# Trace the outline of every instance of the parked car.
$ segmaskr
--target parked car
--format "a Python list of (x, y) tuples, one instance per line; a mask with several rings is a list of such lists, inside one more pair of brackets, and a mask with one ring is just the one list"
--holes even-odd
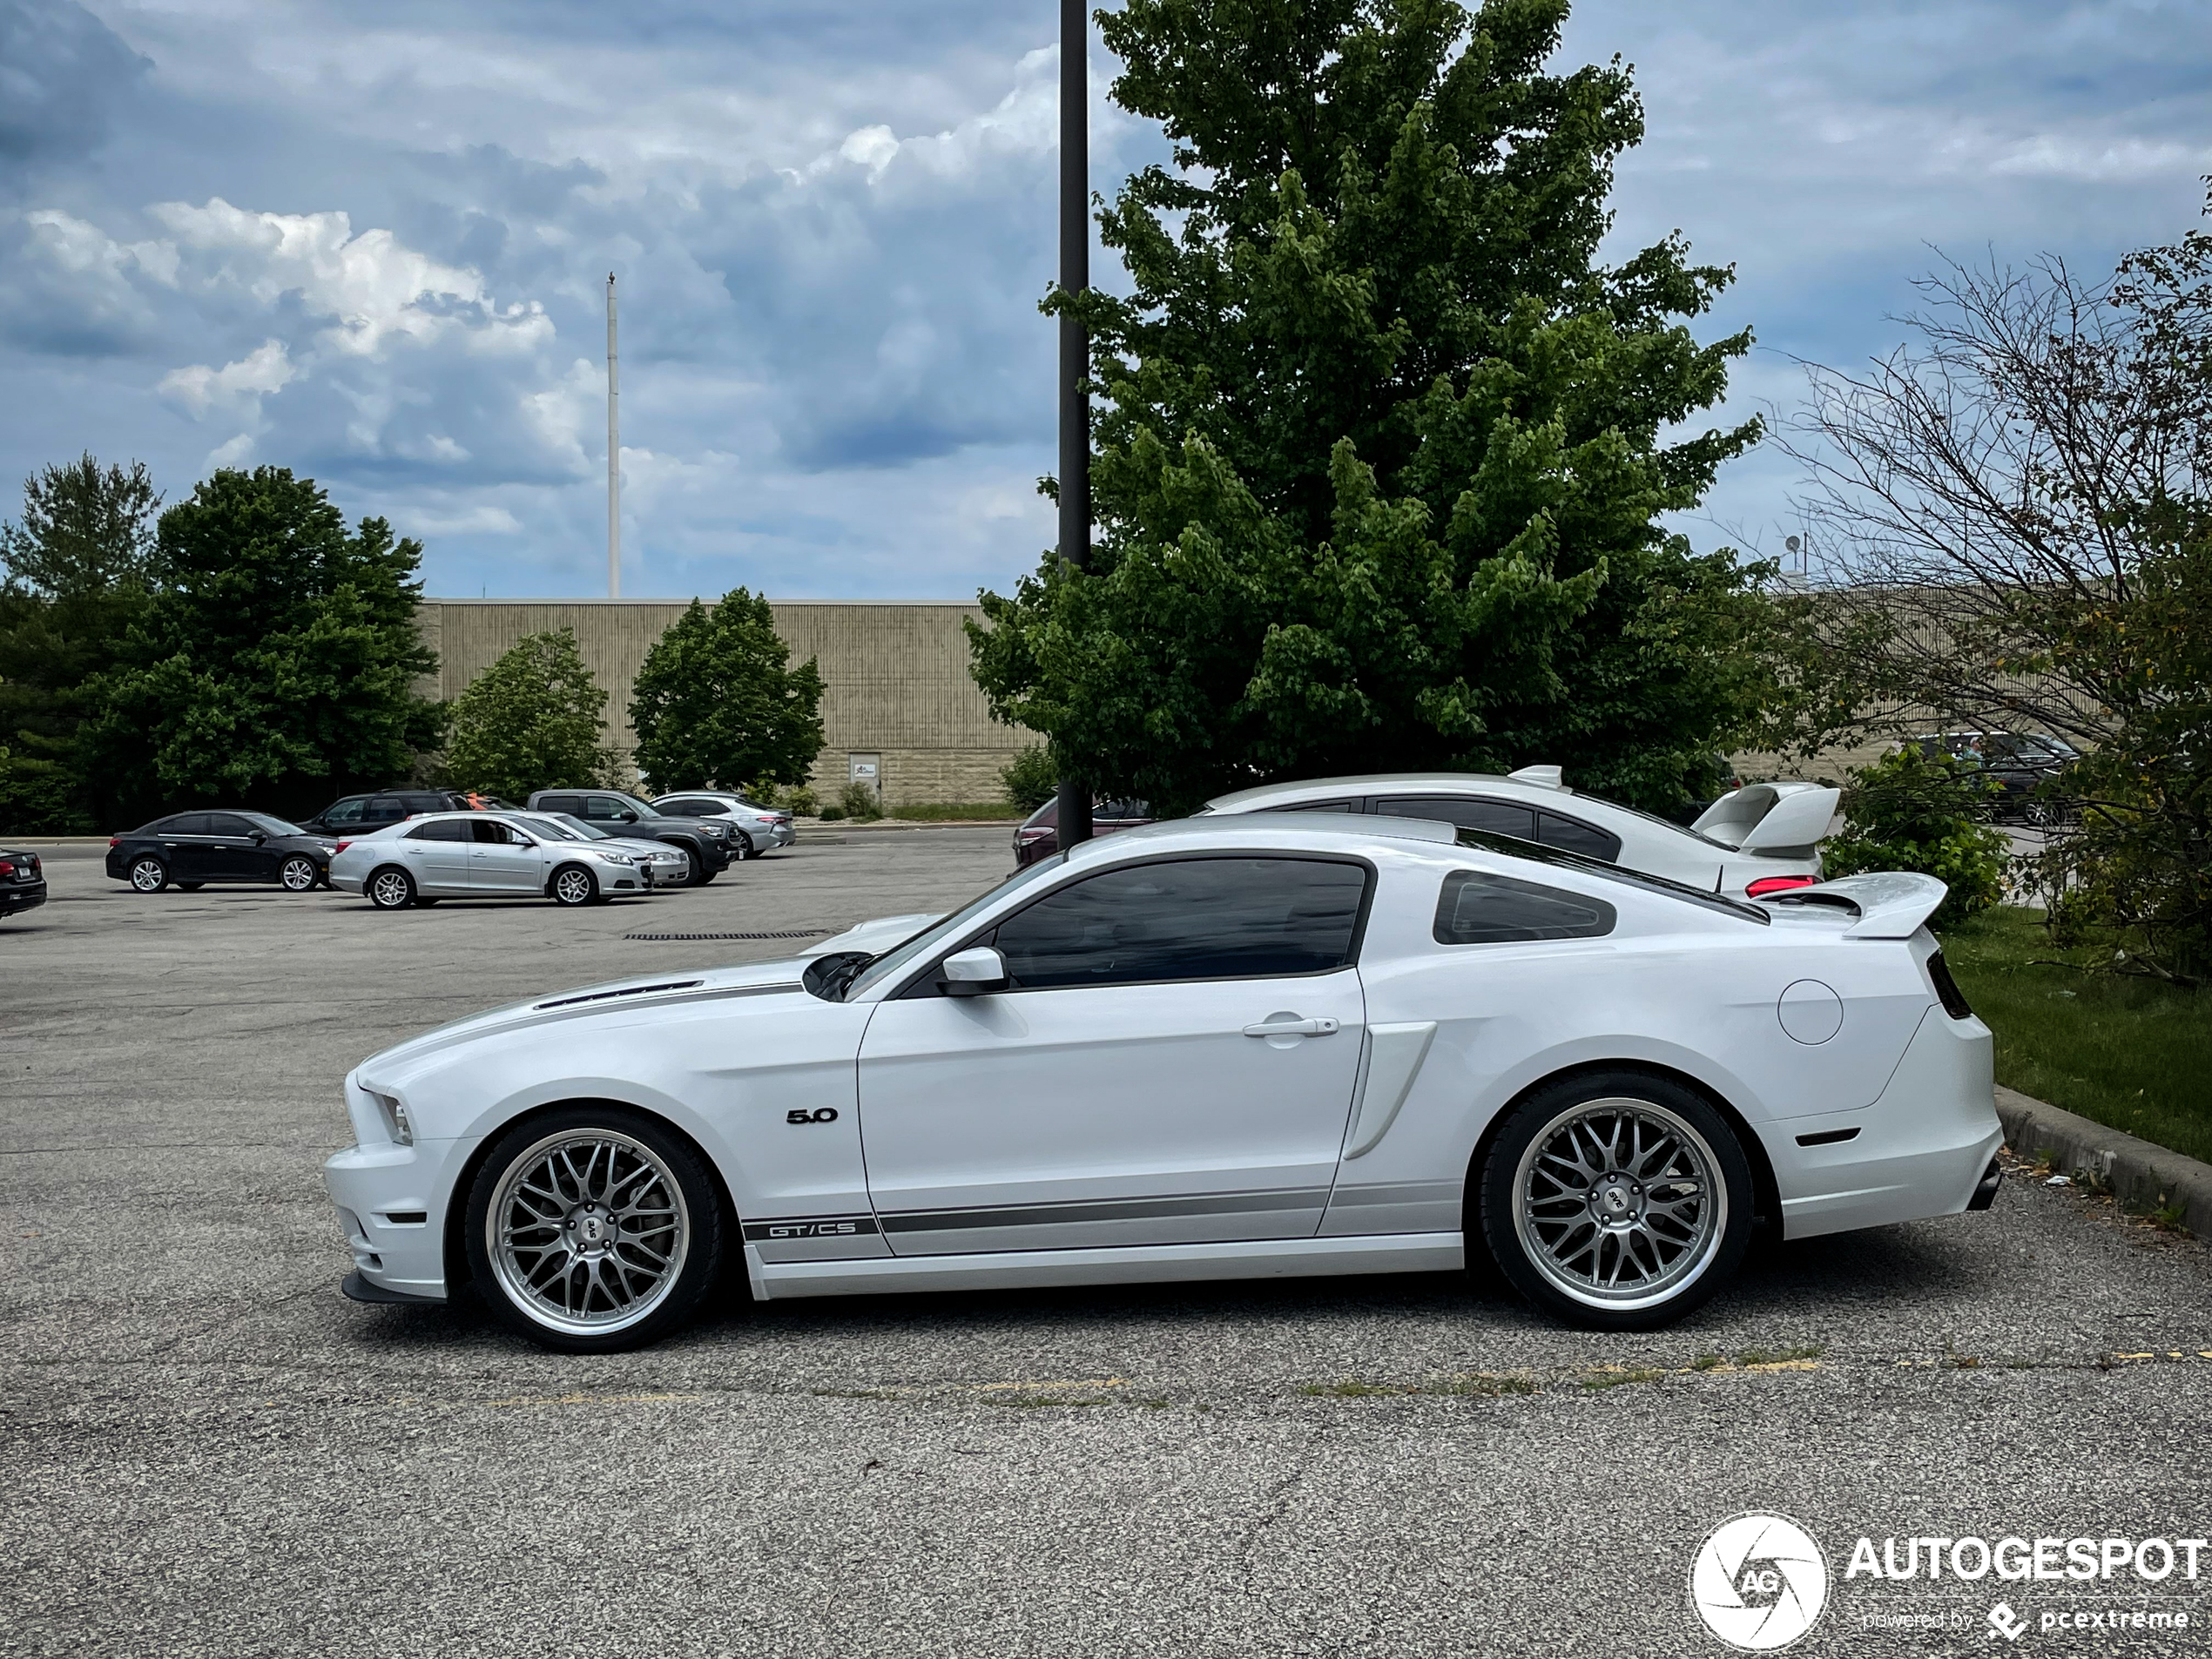
[(796, 838), (793, 816), (790, 812), (760, 806), (738, 793), (710, 791), (677, 793), (656, 797), (651, 805), (666, 815), (699, 819), (726, 819), (741, 832), (732, 846), (733, 856), (741, 859), (760, 856), (777, 848), (792, 845)]
[(47, 886), (39, 856), (33, 853), (0, 847), (0, 921), (44, 905), (47, 899)]
[(310, 819), (301, 820), (301, 826), (310, 832), (347, 836), (360, 835), (421, 813), (480, 808), (486, 805), (497, 805), (488, 799), (451, 791), (396, 789), (343, 796)]
[(463, 812), (428, 814), (341, 842), (328, 872), (332, 887), (362, 895), (383, 910), (431, 905), (445, 899), (542, 896), (568, 907), (604, 902), (621, 894), (642, 895), (651, 889), (651, 877), (641, 857), (616, 849), (609, 841), (590, 840), (564, 826), (533, 821), (536, 814)]
[(532, 792), (527, 803), (528, 810), (570, 815), (613, 835), (667, 841), (683, 848), (691, 859), (691, 883), (703, 886), (729, 867), (740, 833), (736, 826), (712, 819), (667, 816), (640, 799), (620, 792), (550, 790)]
[(251, 811), (218, 810), (173, 814), (111, 838), (105, 860), (105, 874), (147, 894), (172, 885), (189, 892), (209, 883), (273, 883), (297, 894), (326, 884), (336, 841), (286, 820)]
[(1990, 801), (1993, 818), (2040, 826), (2066, 822), (2078, 814), (2075, 806), (2058, 796), (2052, 786), (2060, 772), (2080, 758), (2080, 752), (2066, 741), (2048, 735), (1999, 732), (1956, 732), (1915, 736), (1908, 742), (1928, 757), (1947, 756), (1989, 779), (1999, 790)]
[[(1059, 852), (1056, 798), (1036, 809), (1016, 829), (1013, 843), (1016, 869), (1026, 867)], [(1093, 804), (1093, 834), (1103, 835), (1130, 829), (1154, 821), (1150, 804), (1136, 799), (1100, 799)]]
[(1261, 786), (1217, 798), (1201, 809), (1201, 815), (1267, 812), (1326, 813), (1430, 819), (1575, 853), (1703, 889), (1753, 897), (1811, 885), (1820, 878), (1818, 843), (1827, 836), (1840, 793), (1835, 787), (1797, 782), (1754, 784), (1730, 791), (1709, 806), (1689, 827), (1567, 788), (1558, 767), (1535, 765), (1506, 776), (1448, 772), (1389, 774)]
[(1986, 1207), (2000, 1181), (1989, 1033), (1961, 1001), (1924, 925), (1946, 890), (1922, 874), (1861, 875), (1755, 904), (1511, 839), (1379, 814), (1217, 814), (1126, 831), (1030, 867), (894, 948), (658, 974), (549, 995), (451, 1024), (363, 1061), (343, 1085), (356, 1143), (328, 1159), (325, 1177), (354, 1264), (343, 1288), (362, 1301), (443, 1301), (465, 1282), (513, 1329), (572, 1352), (631, 1347), (671, 1332), (739, 1264), (755, 1297), (1458, 1269), (1486, 1250), (1527, 1298), (1553, 1315), (1608, 1330), (1652, 1328), (1697, 1305), (1729, 1279), (1758, 1218), (1791, 1239)]
[(526, 826), (534, 828), (542, 825), (557, 837), (563, 834), (606, 845), (607, 849), (629, 853), (637, 859), (656, 889), (689, 885), (691, 867), (689, 853), (679, 845), (646, 838), (614, 836), (569, 814), (534, 813), (527, 815)]

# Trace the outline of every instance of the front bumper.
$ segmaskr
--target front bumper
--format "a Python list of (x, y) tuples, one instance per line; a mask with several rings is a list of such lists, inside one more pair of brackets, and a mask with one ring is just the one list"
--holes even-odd
[(448, 1203), (456, 1172), (476, 1143), (472, 1139), (423, 1142), (411, 1147), (375, 1142), (351, 1146), (332, 1156), (324, 1165), (325, 1184), (352, 1254), (354, 1270), (368, 1286), (415, 1299), (445, 1300), (448, 1294), (444, 1255)]

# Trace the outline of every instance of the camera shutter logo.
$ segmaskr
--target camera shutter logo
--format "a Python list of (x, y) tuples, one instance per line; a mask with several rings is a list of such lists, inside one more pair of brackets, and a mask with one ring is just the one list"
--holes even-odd
[(1808, 1632), (1818, 1620), (1827, 1601), (1830, 1573), (1823, 1553), (1806, 1531), (1787, 1517), (1752, 1512), (1727, 1520), (1707, 1537), (1695, 1556), (1689, 1574), (1690, 1598), (1700, 1617), (1716, 1637), (1741, 1650), (1764, 1652), (1784, 1649)]

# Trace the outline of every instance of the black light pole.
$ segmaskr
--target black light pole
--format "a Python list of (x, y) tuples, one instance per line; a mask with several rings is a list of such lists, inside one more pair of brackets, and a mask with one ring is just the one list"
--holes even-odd
[[(1061, 0), (1059, 286), (1065, 294), (1079, 294), (1088, 288), (1087, 0)], [(1087, 327), (1075, 312), (1062, 309), (1059, 318), (1058, 486), (1058, 546), (1060, 556), (1080, 570), (1088, 564), (1091, 522), (1089, 469), (1089, 403), (1082, 386), (1088, 373)], [(1063, 776), (1058, 783), (1056, 840), (1062, 849), (1092, 838), (1092, 798), (1088, 780)]]

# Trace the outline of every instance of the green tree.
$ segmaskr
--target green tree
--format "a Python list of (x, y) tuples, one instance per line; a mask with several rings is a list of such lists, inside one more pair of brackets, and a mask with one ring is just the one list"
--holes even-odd
[(1548, 73), (1567, 0), (1491, 0), (1472, 14), (1451, 0), (1132, 0), (1099, 23), (1125, 66), (1112, 91), (1123, 108), (1163, 123), (1177, 164), (1137, 172), (1098, 221), (1129, 271), (1129, 294), (1050, 295), (1046, 308), (1079, 304), (1093, 333), (1096, 543), (1086, 573), (1051, 557), (1010, 597), (982, 595), (988, 626), (970, 628), (974, 673), (999, 717), (1039, 731), (1079, 773), (1174, 809), (1227, 786), (1334, 771), (1561, 763), (1577, 784), (1659, 808), (1676, 803), (1689, 773), (1747, 722), (1770, 690), (1764, 651), (1774, 615), (1731, 555), (1698, 556), (1656, 521), (1696, 505), (1721, 463), (1757, 438), (1757, 422), (1663, 443), (1660, 436), (1717, 401), (1748, 333), (1701, 347), (1687, 327), (1730, 279), (1671, 238), (1609, 269), (1597, 263), (1614, 158), (1640, 138), (1642, 117), (1623, 65)]
[(638, 738), (637, 765), (657, 791), (715, 786), (736, 791), (756, 780), (793, 785), (804, 782), (825, 741), (819, 711), (824, 688), (813, 658), (791, 669), (788, 649), (775, 631), (769, 601), (739, 586), (709, 610), (697, 598), (650, 649), (635, 682), (630, 716)]
[(2002, 895), (2011, 843), (1989, 820), (1997, 785), (1946, 755), (1930, 756), (1909, 745), (1851, 774), (1843, 797), (1844, 830), (1822, 846), (1823, 870), (1831, 878), (1875, 871), (1910, 871), (1931, 874), (1947, 883), (1950, 891), (1931, 921), (1939, 927), (1949, 927), (1996, 903)]
[(319, 486), (283, 469), (220, 469), (159, 518), (152, 570), (158, 586), (123, 643), (118, 664), (87, 688), (98, 711), (87, 725), (88, 758), (141, 810), (168, 802), (221, 800), (300, 811), (337, 791), (385, 784), (410, 772), (419, 752), (437, 746), (444, 711), (413, 688), (436, 664), (416, 632), (421, 543), (395, 538), (384, 519), (365, 517), (352, 534)]
[(87, 684), (114, 666), (120, 645), (147, 601), (158, 496), (144, 463), (103, 467), (89, 452), (72, 463), (47, 467), (25, 482), (22, 518), (0, 524), (0, 831), (69, 833), (86, 830), (108, 815), (109, 792), (84, 763), (78, 740), (87, 707)]
[(1047, 747), (1035, 744), (1025, 746), (999, 773), (1006, 799), (1026, 813), (1033, 811), (1055, 796), (1059, 771)]
[(456, 785), (520, 804), (535, 790), (615, 786), (617, 760), (600, 742), (607, 692), (596, 683), (582, 656), (572, 628), (559, 631), (527, 636), (507, 651), (469, 685), (454, 703), (451, 738), (446, 752), (446, 769)]

